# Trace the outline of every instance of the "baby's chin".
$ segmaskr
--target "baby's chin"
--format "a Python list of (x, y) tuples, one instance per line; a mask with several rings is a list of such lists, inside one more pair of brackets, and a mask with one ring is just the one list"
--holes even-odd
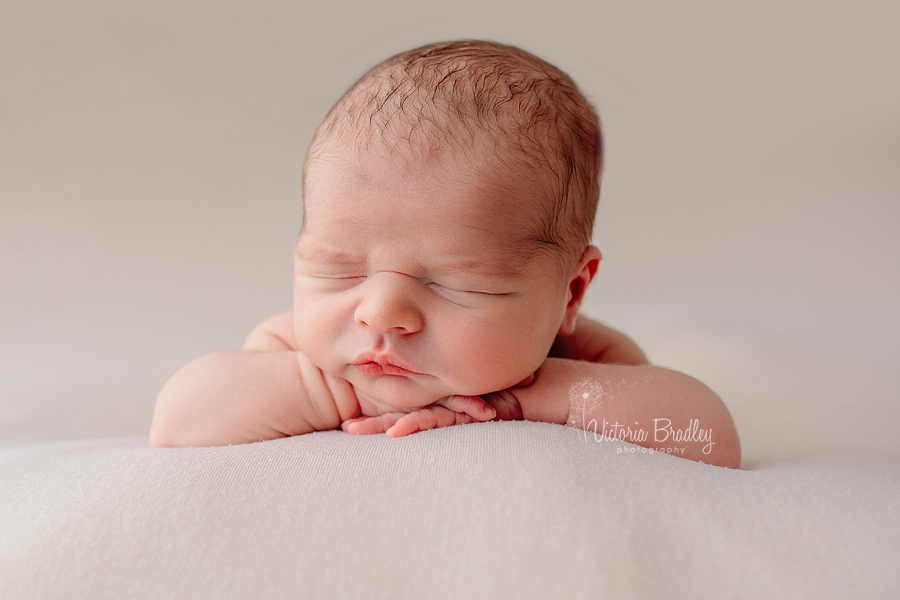
[(451, 395), (464, 396), (480, 396), (492, 393), (520, 383), (527, 374), (516, 377), (519, 373), (510, 373), (501, 380), (492, 378), (483, 378), (479, 380), (449, 380), (433, 375), (387, 375), (365, 376), (351, 366), (346, 368), (337, 376), (342, 376), (352, 385), (357, 396), (362, 404), (367, 403), (378, 408), (380, 412), (407, 412), (428, 406)]
[(384, 413), (392, 410), (407, 412), (430, 405), (452, 393), (441, 390), (428, 389), (418, 382), (406, 377), (385, 375), (360, 381), (351, 381), (358, 398), (362, 402), (366, 401), (382, 408)]

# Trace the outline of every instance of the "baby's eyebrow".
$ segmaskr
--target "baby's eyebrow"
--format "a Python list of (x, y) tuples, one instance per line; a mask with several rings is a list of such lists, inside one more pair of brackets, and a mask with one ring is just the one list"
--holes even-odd
[(300, 245), (297, 249), (296, 253), (299, 258), (303, 260), (313, 260), (331, 263), (344, 264), (358, 264), (365, 263), (365, 257), (350, 254), (340, 250), (320, 246), (314, 249)]
[[(442, 260), (438, 260), (431, 270), (437, 273), (449, 273), (490, 277), (512, 278), (521, 275), (523, 270), (522, 261), (509, 258), (490, 260), (478, 259), (467, 257), (452, 257)], [(367, 260), (364, 255), (351, 254), (337, 248), (320, 245), (314, 247), (299, 245), (296, 254), (300, 260), (322, 262), (331, 264), (354, 265), (366, 264)]]
[(510, 260), (479, 260), (464, 258), (456, 258), (441, 262), (439, 270), (464, 274), (471, 274), (495, 277), (514, 277), (520, 275), (522, 271), (522, 266), (518, 261)]

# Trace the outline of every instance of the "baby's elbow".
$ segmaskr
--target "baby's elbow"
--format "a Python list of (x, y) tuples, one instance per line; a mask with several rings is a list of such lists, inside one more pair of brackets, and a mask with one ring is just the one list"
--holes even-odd
[(180, 446), (173, 435), (173, 430), (166, 425), (159, 423), (155, 415), (150, 428), (149, 437), (150, 446), (155, 448), (178, 447)]
[(184, 435), (189, 424), (183, 416), (183, 400), (177, 392), (173, 383), (174, 376), (163, 387), (157, 397), (149, 433), (149, 442), (152, 447), (182, 447), (191, 445)]
[(741, 450), (739, 438), (735, 427), (731, 418), (726, 409), (726, 415), (724, 419), (720, 420), (718, 426), (714, 426), (710, 431), (713, 432), (714, 449), (710, 454), (711, 460), (707, 461), (702, 458), (699, 460), (718, 466), (734, 469), (739, 469), (741, 464)]
[(736, 430), (726, 443), (726, 450), (724, 453), (722, 466), (734, 469), (739, 469), (741, 465), (741, 449)]
[(656, 374), (665, 388), (659, 391), (674, 404), (672, 413), (679, 415), (674, 424), (667, 419), (660, 421), (666, 426), (655, 430), (654, 439), (666, 447), (674, 441), (685, 442), (678, 446), (681, 457), (711, 465), (739, 469), (741, 460), (741, 450), (738, 435), (732, 418), (722, 399), (704, 383), (686, 374), (668, 369), (656, 369)]
[(740, 468), (741, 460), (741, 448), (738, 434), (730, 413), (721, 398), (705, 385), (700, 383), (705, 392), (705, 403), (709, 408), (707, 412), (710, 418), (708, 429), (709, 434), (708, 445), (703, 448), (709, 450), (709, 461), (702, 458), (700, 460), (709, 464), (735, 469)]
[(202, 431), (205, 421), (209, 421), (209, 411), (205, 410), (203, 405), (206, 397), (204, 386), (208, 379), (208, 371), (215, 366), (215, 354), (204, 355), (186, 364), (180, 369), (164, 384), (157, 397), (149, 433), (149, 444), (154, 447), (184, 447), (209, 445), (208, 441), (203, 439)]

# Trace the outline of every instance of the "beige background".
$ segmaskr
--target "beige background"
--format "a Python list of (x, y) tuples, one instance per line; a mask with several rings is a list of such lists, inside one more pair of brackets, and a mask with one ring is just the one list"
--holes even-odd
[(900, 422), (895, 369), (900, 347), (900, 242), (900, 89), (896, 2), (590, 2), (563, 0), (547, 3), (470, 1), (436, 4), (390, 0), (376, 3), (182, 3), (142, 8), (6, 2), (0, 10), (0, 446), (57, 440), (145, 434), (157, 389), (178, 366), (202, 352), (238, 346), (255, 321), (290, 304), (290, 254), (300, 222), (300, 163), (313, 131), (332, 103), (366, 68), (396, 52), (436, 40), (475, 37), (517, 44), (567, 70), (599, 108), (606, 132), (607, 168), (595, 238), (605, 256), (587, 311), (633, 334), (656, 362), (690, 372), (712, 386), (732, 408), (750, 463), (800, 454), (875, 453), (900, 457), (894, 424)]

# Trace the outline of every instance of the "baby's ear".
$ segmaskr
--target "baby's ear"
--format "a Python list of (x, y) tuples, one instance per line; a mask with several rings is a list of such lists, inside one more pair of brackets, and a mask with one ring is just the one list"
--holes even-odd
[(568, 286), (568, 298), (564, 318), (558, 333), (565, 335), (571, 335), (574, 331), (578, 312), (586, 290), (597, 271), (602, 256), (597, 246), (589, 245), (581, 255), (569, 279)]

